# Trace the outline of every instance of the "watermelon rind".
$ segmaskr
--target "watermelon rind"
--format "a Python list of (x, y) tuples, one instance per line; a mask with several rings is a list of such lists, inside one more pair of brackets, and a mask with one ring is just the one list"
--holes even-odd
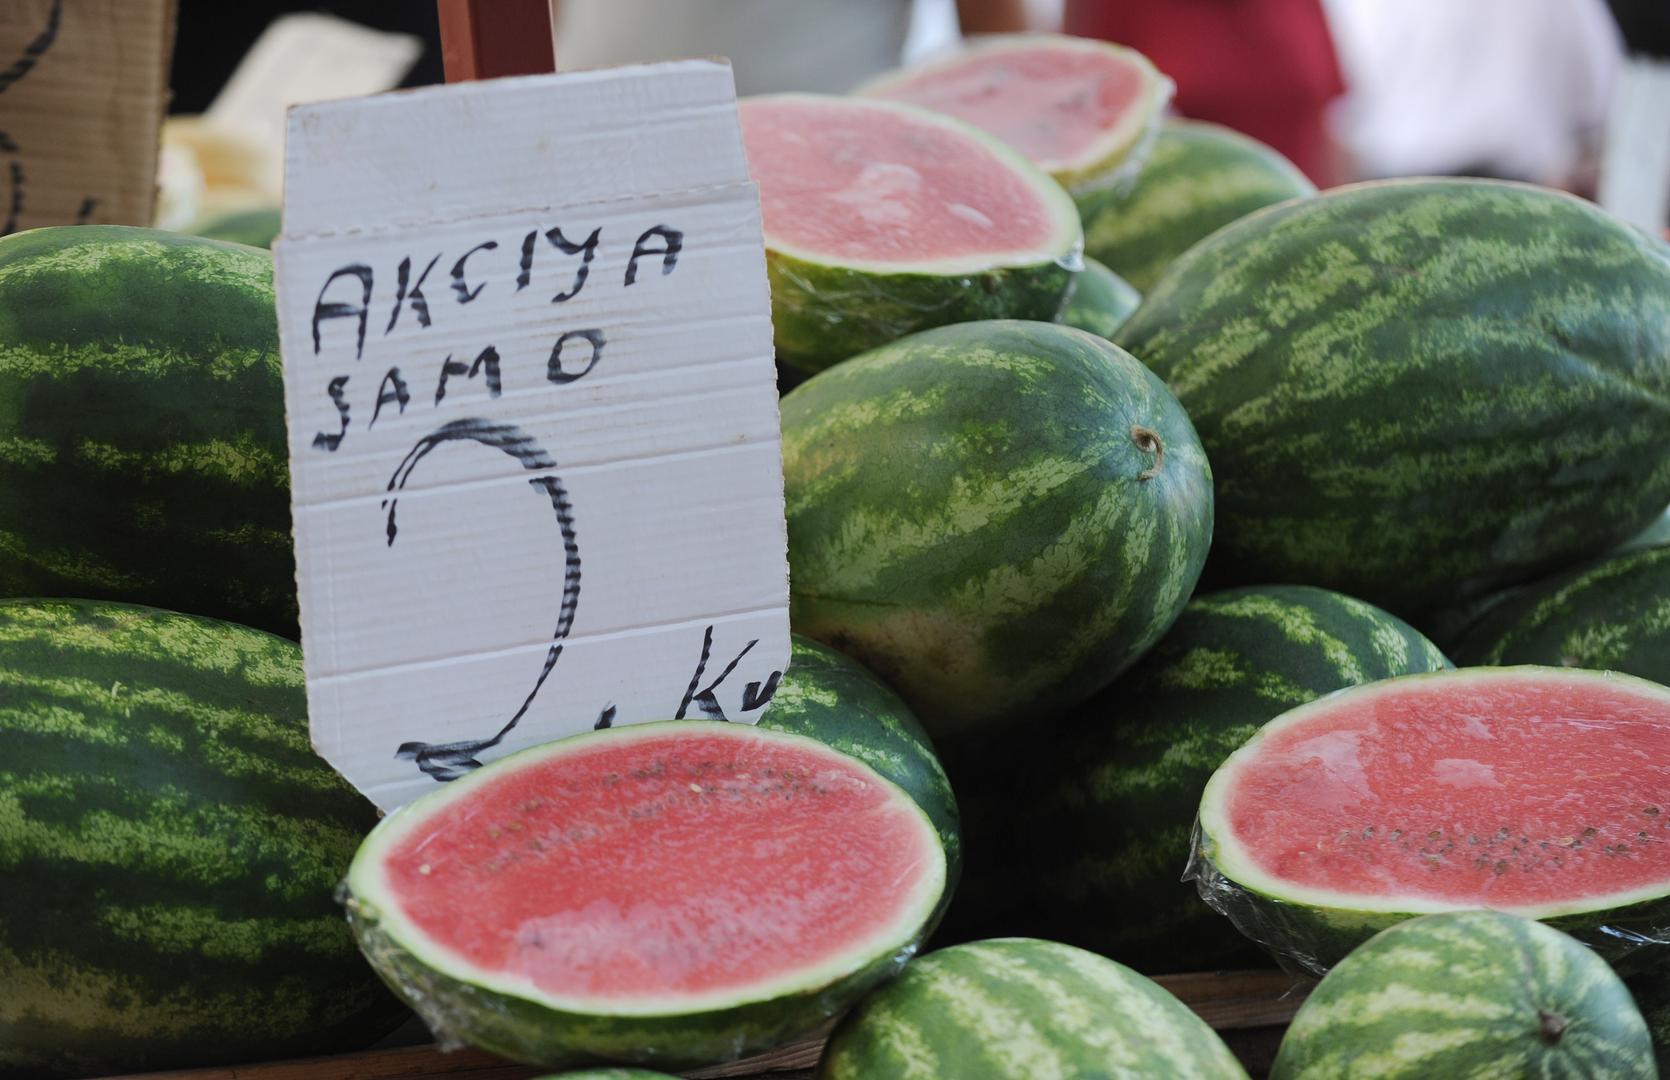
[(902, 695), (939, 746), (974, 730), (1038, 721), (1075, 704), (1111, 681), (1164, 634), (1188, 600), (1211, 538), (1212, 473), (1184, 412), (1151, 371), (1104, 339), (1071, 328), (1040, 322), (996, 321), (936, 328), (870, 352), (808, 380), (781, 400), (793, 627), (861, 661)]
[(1085, 231), (1085, 253), (1101, 261), (1141, 292), (1150, 289), (1168, 266), (1186, 250), (1224, 226), (1263, 207), (1316, 193), (1315, 185), (1277, 150), (1238, 132), (1209, 122), (1171, 119), (1165, 122), (1130, 189), (1076, 194)]
[(200, 220), (187, 227), (186, 232), (208, 239), (241, 244), (259, 248), (270, 249), (282, 226), (282, 211), (277, 207), (258, 207), (224, 213)]
[[(895, 903), (896, 915), (863, 955), (836, 957), (817, 968), (797, 971), (741, 995), (730, 992), (595, 1007), (583, 1000), (558, 998), (520, 980), (479, 970), (434, 943), (400, 911), (378, 875), (385, 853), (434, 810), (463, 799), (508, 771), (557, 759), (606, 739), (616, 746), (698, 724), (703, 737), (790, 741), (822, 754), (840, 753), (821, 741), (794, 733), (702, 721), (661, 721), (588, 732), (511, 754), (419, 798), (386, 818), (361, 845), (344, 882), (344, 902), (360, 948), (389, 985), (418, 1013), (442, 1042), (467, 1043), (526, 1064), (556, 1068), (610, 1061), (681, 1069), (727, 1061), (755, 1054), (812, 1030), (894, 975), (917, 950), (945, 886), (945, 860), (935, 844), (935, 861), (915, 894), (877, 899)], [(873, 774), (875, 783), (891, 790), (931, 832), (933, 823), (908, 794), (861, 762), (842, 755), (848, 765)]]
[(946, 884), (934, 925), (952, 900), (961, 872), (961, 829), (957, 800), (929, 735), (897, 694), (860, 663), (812, 639), (791, 634), (790, 664), (757, 727), (809, 736), (863, 762), (911, 796), (936, 827), (946, 858)]
[(1530, 185), (1467, 179), (1414, 179), (1356, 184), (1256, 211), (1193, 247), (1167, 270), (1116, 339), (1163, 378), (1187, 409), (1214, 467), (1220, 513), (1206, 587), (1293, 580), (1338, 589), (1421, 625), (1423, 616), (1601, 555), (1647, 525), (1670, 501), (1670, 263), (1641, 234), (1582, 199)]
[(1111, 340), (1117, 331), (1141, 303), (1141, 295), (1135, 288), (1104, 265), (1086, 257), (1083, 271), (1077, 276), (1072, 293), (1059, 318), (1062, 323)]
[(1011, 938), (975, 942), (938, 950), (911, 963), (899, 977), (867, 998), (836, 1026), (815, 1074), (819, 1080), (919, 1080), (1072, 1077), (1136, 1080), (1161, 1076), (1183, 1080), (1244, 1080), (1247, 1074), (1216, 1033), (1181, 1002), (1157, 984), (1115, 962), (1071, 946), (1035, 939)]
[[(1276, 717), (1232, 754), (1208, 781), (1201, 802), (1187, 875), (1207, 904), (1230, 919), (1244, 935), (1264, 946), (1286, 967), (1323, 974), (1376, 933), (1416, 916), (1457, 910), (1466, 906), (1444, 900), (1338, 892), (1280, 880), (1260, 868), (1232, 839), (1223, 804), (1233, 787), (1238, 763), (1253, 758), (1273, 734), (1335, 708), (1347, 696), (1359, 704), (1422, 682), (1544, 679), (1583, 685), (1599, 680), (1670, 706), (1670, 688), (1628, 675), (1529, 665), (1497, 668), (1468, 668), (1411, 675), (1340, 690)], [(1544, 922), (1584, 942), (1626, 973), (1660, 962), (1658, 955), (1670, 942), (1670, 884), (1669, 880), (1626, 891), (1592, 894), (1563, 901), (1502, 908), (1505, 913)]]
[(1629, 978), (1626, 982), (1645, 1021), (1652, 1039), (1661, 1076), (1670, 1077), (1670, 967), (1661, 966), (1658, 971)]
[(361, 958), (332, 895), (362, 838), (376, 823), (376, 809), (314, 753), (310, 744), (301, 649), (292, 642), (229, 623), (130, 605), (91, 601), (46, 599), (0, 601), (0, 1077), (87, 1076), (226, 1065), (361, 1050), (410, 1017)]
[(969, 58), (1042, 48), (1074, 50), (1111, 57), (1139, 72), (1145, 89), (1140, 100), (1115, 127), (1073, 158), (1037, 162), (1038, 166), (1074, 194), (1120, 187), (1138, 175), (1144, 164), (1176, 86), (1139, 51), (1110, 42), (1068, 35), (1036, 32), (1030, 33), (982, 35), (971, 39), (958, 50), (870, 80), (853, 91), (860, 96), (890, 98), (900, 83), (959, 66)]
[(1589, 1080), (1652, 1080), (1657, 1074), (1647, 1027), (1624, 984), (1603, 960), (1573, 938), (1535, 922), (1494, 912), (1465, 911), (1420, 917), (1387, 929), (1346, 958), (1309, 994), (1285, 1034), (1270, 1073), (1272, 1080), (1430, 1080), (1466, 1077), (1580, 1077)]
[(776, 355), (781, 364), (814, 373), (855, 355), (917, 331), (943, 325), (995, 318), (1050, 320), (1058, 315), (1082, 263), (1082, 232), (1073, 200), (1060, 186), (1005, 144), (976, 128), (938, 113), (895, 102), (833, 98), (807, 94), (783, 94), (745, 99), (759, 104), (839, 101), (848, 105), (905, 115), (914, 122), (942, 126), (983, 147), (999, 164), (1026, 181), (1054, 224), (1048, 241), (1036, 248), (938, 259), (870, 261), (831, 257), (778, 240), (766, 223), (765, 242)]

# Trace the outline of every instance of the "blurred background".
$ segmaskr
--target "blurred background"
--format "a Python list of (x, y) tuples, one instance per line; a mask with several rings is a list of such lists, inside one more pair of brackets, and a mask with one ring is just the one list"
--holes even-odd
[[(1396, 175), (1464, 174), (1526, 180), (1596, 197), (1607, 153), (1670, 161), (1670, 2), (1663, 0), (1137, 0), (553, 0), (555, 53), (558, 70), (697, 55), (728, 55), (742, 95), (791, 90), (840, 92), (887, 69), (952, 48), (962, 35), (1021, 30), (1058, 30), (1130, 44), (1148, 56), (1178, 84), (1173, 109), (1183, 116), (1222, 123), (1271, 144), (1321, 186)], [(319, 11), (392, 35), (412, 46), (398, 85), (420, 85), (443, 80), (436, 9), (430, 1), (297, 3), (278, 0), (181, 0), (173, 73), (173, 105), (163, 171), (191, 191), (164, 212), (178, 219), (274, 199), (271, 180), (241, 190), (239, 155), (187, 119), (209, 110), (249, 48), (277, 16)]]

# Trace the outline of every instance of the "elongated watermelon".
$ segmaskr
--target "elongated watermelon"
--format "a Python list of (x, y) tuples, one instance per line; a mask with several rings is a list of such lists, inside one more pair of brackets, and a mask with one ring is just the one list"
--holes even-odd
[(893, 974), (916, 949), (945, 886), (945, 860), (934, 825), (906, 793), (861, 762), (808, 737), (739, 724), (687, 721), (633, 725), (580, 735), (508, 756), (428, 794), (384, 820), (357, 854), (347, 877), (349, 915), (367, 957), (438, 1032), (526, 1063), (561, 1067), (600, 1059), (673, 1068), (740, 1058), (811, 1030)]
[(1466, 664), (1491, 665), (1536, 664), (1620, 671), (1664, 684), (1670, 682), (1670, 546), (1631, 551), (1549, 579), (1519, 591), (1490, 609), (1453, 647), (1458, 660)]
[(1545, 921), (1574, 934), (1626, 971), (1658, 961), (1670, 910), (1670, 689), (1628, 676), (1542, 667), (1463, 669), (1388, 680), (1339, 692), (1275, 718), (1230, 757), (1208, 782), (1199, 808), (1197, 882), (1203, 897), (1251, 937), (1296, 964), (1321, 972), (1380, 929), (1418, 914), (1484, 907)]
[(1217, 586), (1275, 580), (1327, 586), (1374, 602), (1420, 625), (1422, 615), (1601, 554), (1646, 525), (1670, 500), (1670, 261), (1640, 233), (1574, 197), (1524, 185), (1466, 179), (1358, 184), (1260, 211), (1220, 231), (1172, 264), (1116, 338), (1164, 379), (1187, 409), (1213, 462), (1220, 516), (1207, 580)]
[(1315, 187), (1296, 166), (1271, 147), (1217, 124), (1169, 119), (1162, 127), (1134, 185), (1128, 192), (1108, 191), (1080, 195), (1078, 200), (1085, 232), (1086, 251), (1143, 292), (1151, 288), (1165, 269), (1183, 252), (1222, 227), (1258, 209), (1296, 197), (1316, 194)]
[(1389, 928), (1346, 957), (1309, 995), (1286, 1033), (1271, 1072), (1272, 1080), (1421, 1080), (1485, 1076), (1505, 1078), (1566, 1077), (1588, 1080), (1653, 1080), (1657, 1075), (1647, 1028), (1622, 981), (1595, 954), (1567, 935), (1532, 921), (1494, 912), (1470, 911), (1425, 916)]
[(372, 1043), (406, 1016), (358, 954), (332, 896), (357, 846), (376, 821), (375, 809), (314, 754), (309, 744), (300, 649), (291, 642), (226, 623), (126, 605), (72, 600), (0, 601), (0, 968), (0, 1076), (91, 1076), (338, 1052)]
[(751, 175), (760, 189), (778, 361), (811, 373), (915, 331), (953, 323), (990, 318), (1055, 319), (1081, 265), (1082, 234), (1073, 200), (1057, 184), (1004, 144), (967, 124), (929, 111), (895, 103), (809, 95), (781, 95), (744, 100), (739, 110)]
[(1108, 42), (1056, 34), (1033, 33), (982, 36), (953, 54), (883, 76), (859, 88), (859, 94), (912, 103), (969, 121), (1016, 148), (1071, 191), (1098, 190), (1117, 186), (1138, 174), (1175, 86), (1138, 51)]
[(1104, 339), (1054, 324), (998, 321), (940, 328), (894, 343), (822, 373), (783, 397), (782, 412), (793, 626), (855, 657), (898, 689), (936, 740), (1065, 709), (1112, 680), (1165, 632), (1187, 600), (1211, 539), (1212, 476), (1186, 416), (1152, 373)]
[(270, 256), (261, 251), (160, 231), (120, 227), (80, 226), (42, 229), (0, 238), (0, 596), (75, 596), (136, 602), (234, 620), (294, 638), (297, 633), (283, 401)]
[(1078, 275), (1073, 292), (1060, 317), (1060, 322), (1110, 339), (1141, 303), (1141, 295), (1132, 286), (1102, 264), (1086, 258), (1084, 270)]
[(1098, 951), (1145, 971), (1164, 972), (1259, 966), (1258, 949), (1206, 905), (1182, 878), (1201, 794), (1215, 769), (1266, 722), (1287, 710), (1344, 687), (1448, 667), (1443, 655), (1413, 628), (1378, 608), (1327, 590), (1296, 586), (1262, 586), (1223, 591), (1193, 598), (1169, 633), (1130, 671), (1077, 709), (1054, 737), (1043, 741), (1018, 792), (1013, 781), (992, 814), (1008, 824), (1002, 857), (979, 865), (993, 872), (972, 879), (967, 902), (979, 904), (982, 890), (1009, 894), (1005, 931), (1045, 936)]
[(910, 964), (901, 976), (869, 997), (836, 1027), (818, 1067), (817, 1080), (934, 1080), (990, 1078), (1005, 1080), (1093, 1077), (1115, 1080), (1245, 1078), (1246, 1073), (1215, 1032), (1165, 989), (1113, 961), (1055, 942), (1014, 938), (979, 942), (938, 950)]
[(961, 835), (957, 801), (930, 739), (902, 699), (861, 664), (812, 639), (793, 634), (790, 665), (758, 726), (811, 737), (862, 761), (911, 796), (934, 825), (945, 853), (947, 879), (940, 911), (950, 902), (961, 872)]

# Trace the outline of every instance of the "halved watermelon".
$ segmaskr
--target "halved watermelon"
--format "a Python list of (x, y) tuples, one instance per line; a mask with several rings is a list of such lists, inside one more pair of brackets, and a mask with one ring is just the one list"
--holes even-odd
[(1071, 196), (1012, 149), (968, 124), (929, 111), (895, 103), (813, 95), (780, 95), (743, 100), (741, 122), (751, 175), (760, 188), (777, 357), (789, 366), (812, 372), (912, 332), (947, 324), (993, 318), (1052, 320), (1062, 307), (1081, 263), (1082, 233)]
[(982, 37), (953, 55), (882, 76), (858, 89), (859, 94), (913, 103), (966, 120), (1006, 141), (1075, 193), (1115, 186), (1138, 173), (1174, 90), (1174, 84), (1138, 51), (1111, 43), (1063, 35), (1037, 33)]
[(908, 794), (862, 763), (810, 738), (738, 724), (685, 721), (636, 725), (588, 733), (514, 754), (452, 782), (391, 815), (370, 834), (350, 867), (346, 889), (351, 922), (372, 964), (444, 1040), (465, 1041), (524, 1063), (559, 1066), (602, 1060), (680, 1068), (742, 1057), (813, 1029), (894, 972), (913, 954), (945, 885), (945, 857), (933, 825)]
[(1670, 688), (1623, 675), (1544, 667), (1466, 669), (1403, 677), (1347, 689), (1288, 712), (1268, 723), (1215, 773), (1202, 796), (1195, 875), (1203, 897), (1280, 957), (1320, 973), (1383, 927), (1421, 913), (1486, 908), (1544, 921), (1583, 939), (1626, 971), (1642, 949), (1670, 938)]

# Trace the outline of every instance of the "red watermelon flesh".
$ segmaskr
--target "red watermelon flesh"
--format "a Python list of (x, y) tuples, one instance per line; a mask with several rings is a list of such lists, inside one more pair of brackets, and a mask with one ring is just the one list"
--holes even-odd
[(751, 175), (759, 187), (768, 246), (817, 262), (894, 269), (922, 266), (946, 273), (963, 263), (971, 268), (1036, 261), (1065, 247), (1077, 223), (1063, 218), (1071, 206), (1039, 186), (1048, 184), (996, 143), (963, 126), (927, 112), (889, 104), (810, 95), (779, 95), (742, 101), (741, 122)]
[(1332, 695), (1277, 718), (1227, 761), (1205, 790), (1200, 822), (1215, 865), (1228, 879), (1259, 893), (1315, 907), (1408, 912), (1482, 906), (1539, 918), (1619, 907), (1670, 894), (1670, 690), (1633, 678), (1544, 668), (1471, 669), (1391, 680)]
[(867, 85), (861, 94), (908, 102), (966, 120), (1007, 142), (1066, 185), (1075, 186), (1113, 168), (1154, 129), (1170, 97), (1171, 85), (1139, 52), (1107, 43), (1059, 35), (1033, 34), (987, 38), (946, 59), (910, 68)]
[(772, 996), (843, 976), (874, 957), (909, 945), (929, 915), (944, 883), (944, 859), (932, 826), (909, 798), (860, 763), (811, 740), (736, 724), (681, 722), (624, 728), (538, 747), (452, 783), (443, 797), (427, 799), (391, 818), (372, 838), (349, 876), (354, 895), (375, 901), (387, 932), (432, 965), (506, 991), (593, 1013), (672, 1012)]

